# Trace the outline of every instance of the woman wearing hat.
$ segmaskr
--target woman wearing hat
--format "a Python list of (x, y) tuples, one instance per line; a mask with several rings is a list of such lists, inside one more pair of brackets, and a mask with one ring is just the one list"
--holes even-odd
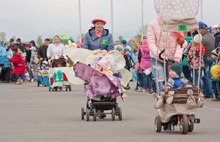
[(23, 80), (24, 80), (24, 76), (26, 68), (26, 65), (24, 60), (21, 54), (19, 53), (18, 52), (18, 46), (16, 45), (15, 44), (12, 48), (13, 57), (8, 60), (11, 62), (12, 62), (14, 68), (12, 72), (12, 74), (13, 74), (18, 78), (16, 83), (17, 85), (22, 84)]
[(94, 26), (90, 29), (89, 30), (86, 34), (84, 38), (84, 41), (82, 47), (86, 49), (88, 49), (94, 51), (94, 53), (97, 53), (98, 50), (102, 50), (103, 53), (107, 53), (106, 52), (114, 49), (114, 45), (112, 35), (110, 34), (108, 29), (104, 29), (104, 25), (106, 24), (106, 21), (103, 19), (99, 17), (98, 18), (94, 18), (92, 21), (92, 23)]

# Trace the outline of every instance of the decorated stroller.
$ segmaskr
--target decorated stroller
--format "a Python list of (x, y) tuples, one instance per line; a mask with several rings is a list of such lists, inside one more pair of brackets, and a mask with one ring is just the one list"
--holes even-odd
[[(175, 130), (175, 126), (179, 126), (182, 134), (186, 134), (193, 131), (194, 127), (194, 123), (200, 123), (200, 119), (195, 118), (195, 114), (198, 107), (202, 107), (204, 104), (204, 99), (203, 95), (198, 86), (186, 84), (178, 89), (167, 90), (160, 92), (158, 96), (156, 96), (156, 103), (155, 108), (157, 109), (158, 113), (155, 119), (155, 128), (156, 132), (161, 132), (162, 128), (165, 130)], [(164, 50), (168, 49), (168, 33), (171, 33), (177, 37), (176, 42), (182, 49), (184, 45), (183, 35), (186, 35), (187, 31), (191, 31), (198, 28), (197, 20), (195, 18), (198, 13), (199, 5), (200, 0), (192, 0), (188, 1), (182, 0), (155, 0), (155, 7), (158, 14), (162, 22), (159, 40), (157, 41), (160, 46), (164, 47)], [(168, 68), (169, 68), (168, 63), (169, 60), (164, 60), (164, 67), (163, 67), (165, 75), (167, 76)], [(166, 32), (163, 34), (166, 35), (166, 41), (165, 45), (161, 45), (161, 38), (162, 32)], [(156, 77), (157, 92), (159, 92), (158, 87), (158, 82), (159, 78)], [(164, 76), (165, 85), (167, 80)], [(157, 49), (157, 55), (159, 55), (159, 51)], [(199, 74), (197, 78), (200, 78), (201, 74)], [(201, 59), (201, 51), (200, 53), (200, 61)], [(195, 75), (194, 69), (193, 74), (195, 77)], [(158, 76), (157, 72), (155, 76)], [(200, 73), (201, 68), (199, 68)], [(157, 59), (156, 64), (157, 66)]]
[[(89, 121), (91, 116), (93, 117), (93, 121), (96, 121), (97, 117), (100, 116), (100, 118), (104, 118), (107, 114), (111, 114), (112, 120), (113, 121), (115, 120), (115, 116), (119, 116), (118, 117), (121, 122), (122, 118), (122, 111), (120, 107), (118, 105), (116, 97), (118, 96), (122, 96), (124, 92), (124, 90), (120, 83), (120, 81), (117, 77), (113, 76), (109, 76), (93, 68), (89, 65), (79, 62), (77, 62), (74, 66), (73, 68), (76, 76), (85, 81), (85, 93), (87, 97), (86, 108), (87, 109), (81, 108), (81, 117), (82, 121), (86, 115), (86, 120)], [(111, 111), (109, 113), (103, 112), (107, 110)]]
[(156, 103), (155, 108), (159, 110), (157, 115), (155, 119), (155, 128), (156, 132), (161, 132), (162, 128), (164, 129), (162, 130), (175, 130), (175, 126), (179, 126), (181, 134), (187, 134), (188, 132), (192, 132), (194, 128), (194, 123), (200, 123), (200, 119), (196, 118), (195, 117), (196, 110), (198, 107), (202, 107), (204, 104), (204, 97), (200, 90), (195, 86), (191, 85), (185, 85), (185, 86), (179, 89), (175, 90), (171, 90), (159, 93)]
[(67, 91), (71, 91), (71, 86), (66, 75), (62, 70), (62, 67), (67, 67), (67, 62), (65, 58), (61, 57), (55, 57), (55, 58), (51, 60), (51, 68), (49, 70), (49, 78), (50, 76), (49, 80), (50, 82), (49, 91), (58, 91), (59, 88), (60, 92), (63, 88), (64, 86), (66, 90)]
[(38, 71), (37, 82), (37, 86), (39, 87), (41, 85), (45, 86), (49, 86), (50, 85), (49, 78), (49, 66), (47, 61), (43, 61), (40, 65), (40, 67)]

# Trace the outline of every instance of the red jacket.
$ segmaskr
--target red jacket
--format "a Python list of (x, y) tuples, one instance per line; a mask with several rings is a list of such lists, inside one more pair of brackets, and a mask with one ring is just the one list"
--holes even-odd
[(13, 71), (11, 72), (14, 74), (25, 74), (26, 66), (24, 59), (23, 59), (21, 54), (20, 53), (15, 56), (9, 59), (10, 63), (11, 61), (14, 67)]

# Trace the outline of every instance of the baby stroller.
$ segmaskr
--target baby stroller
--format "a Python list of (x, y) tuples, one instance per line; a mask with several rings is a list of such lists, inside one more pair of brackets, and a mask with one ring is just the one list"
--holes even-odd
[(67, 67), (67, 60), (65, 58), (61, 57), (57, 58), (55, 58), (51, 60), (51, 67), (53, 68), (50, 68), (50, 73), (53, 72), (52, 75), (49, 80), (50, 84), (49, 87), (49, 91), (58, 91), (58, 88), (61, 92), (63, 89), (64, 86), (66, 90), (67, 91), (71, 91), (71, 86), (66, 75), (60, 68), (65, 67)]
[(10, 63), (8, 58), (7, 55), (4, 55), (0, 57), (0, 80), (7, 83), (10, 82), (11, 78), (11, 63)]
[(37, 86), (39, 87), (41, 85), (45, 86), (49, 86), (50, 82), (49, 84), (49, 74), (48, 69), (49, 71), (49, 66), (47, 61), (42, 61), (44, 62), (40, 63), (40, 67), (38, 72), (37, 81)]
[[(106, 115), (107, 114), (111, 114), (112, 120), (113, 121), (115, 121), (115, 116), (119, 116), (118, 117), (121, 122), (122, 118), (122, 111), (120, 107), (118, 105), (116, 97), (121, 95), (118, 90), (123, 89), (119, 84), (117, 84), (121, 82), (115, 82), (109, 79), (109, 77), (105, 74), (95, 69), (94, 69), (88, 65), (79, 62), (74, 65), (74, 70), (76, 77), (78, 77), (86, 82), (85, 85), (85, 93), (87, 97), (86, 108), (87, 109), (81, 108), (81, 117), (82, 121), (86, 115), (86, 120), (89, 121), (91, 116), (93, 117), (93, 121), (96, 121), (98, 116), (103, 119)], [(109, 111), (109, 110), (111, 111), (107, 113), (104, 111)]]
[(196, 108), (201, 107), (204, 105), (204, 96), (196, 86), (192, 86), (190, 87), (183, 87), (179, 89), (175, 90), (171, 90), (167, 92), (161, 92), (158, 97), (157, 95), (156, 109), (158, 109), (158, 114), (155, 118), (155, 128), (156, 132), (161, 132), (162, 128), (164, 129), (162, 130), (169, 130), (174, 131), (176, 126), (180, 127), (180, 132), (183, 134), (187, 134), (188, 132), (192, 132), (194, 128), (194, 123), (200, 123), (200, 119), (195, 117)]

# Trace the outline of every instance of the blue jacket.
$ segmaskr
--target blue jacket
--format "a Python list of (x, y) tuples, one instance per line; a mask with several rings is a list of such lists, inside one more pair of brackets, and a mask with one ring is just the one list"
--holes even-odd
[(106, 51), (112, 50), (114, 49), (114, 45), (112, 36), (109, 32), (109, 30), (105, 29), (103, 30), (102, 35), (101, 37), (97, 37), (95, 33), (95, 30), (94, 29), (90, 29), (86, 34), (84, 38), (84, 41), (82, 47), (86, 49), (93, 50), (98, 50), (96, 49), (104, 50), (108, 50)]

